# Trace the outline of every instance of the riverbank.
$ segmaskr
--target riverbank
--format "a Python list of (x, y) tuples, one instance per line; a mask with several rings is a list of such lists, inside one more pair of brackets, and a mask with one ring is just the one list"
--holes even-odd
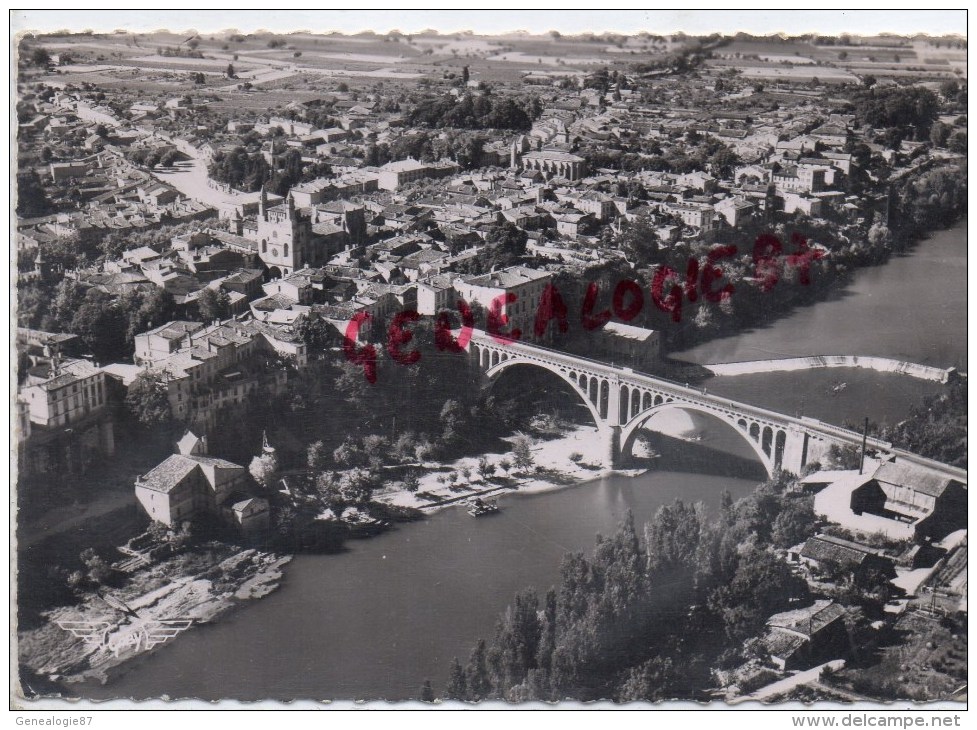
[[(952, 367), (967, 371), (967, 346), (959, 325), (967, 314), (967, 217), (946, 228), (934, 231), (904, 251), (891, 256), (883, 265), (856, 267), (850, 279), (828, 292), (823, 299), (790, 310), (773, 319), (723, 333), (704, 342), (668, 353), (676, 362), (705, 366), (711, 363), (747, 362), (858, 353), (862, 357), (875, 357), (910, 362), (941, 369)], [(924, 282), (940, 282), (940, 286), (926, 286)]]
[[(512, 461), (511, 454), (489, 453), (479, 456), (461, 458), (449, 463), (425, 463), (416, 493), (401, 489), (378, 495), (377, 501), (392, 505), (417, 509), (429, 514), (464, 502), (471, 497), (489, 497), (504, 493), (537, 494), (557, 490), (613, 474), (638, 476), (646, 469), (609, 469), (602, 466), (603, 456), (601, 443), (595, 427), (576, 426), (562, 437), (536, 440), (531, 448), (535, 472), (522, 472), (514, 467), (504, 468), (504, 463)], [(471, 475), (459, 483), (447, 483), (441, 480), (448, 474), (461, 475), (466, 468)], [(478, 468), (482, 457), (492, 466), (493, 473), (489, 476), (481, 475)], [(503, 440), (512, 441), (518, 437), (513, 436)]]
[(45, 623), (38, 628), (18, 634), (19, 663), (32, 673), (46, 680), (68, 684), (94, 680), (104, 683), (118, 674), (124, 665), (163, 646), (183, 631), (196, 625), (211, 623), (248, 600), (266, 596), (280, 586), (284, 568), (292, 556), (239, 548), (218, 543), (206, 543), (134, 574), (123, 587), (99, 589), (101, 593), (88, 592), (78, 605), (60, 607), (44, 613)]

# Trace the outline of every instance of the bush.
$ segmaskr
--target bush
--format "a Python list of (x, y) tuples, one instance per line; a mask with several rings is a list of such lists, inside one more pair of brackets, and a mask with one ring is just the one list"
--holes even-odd
[(570, 461), (574, 463), (579, 463), (583, 460), (583, 455), (579, 452), (572, 452), (569, 457)]

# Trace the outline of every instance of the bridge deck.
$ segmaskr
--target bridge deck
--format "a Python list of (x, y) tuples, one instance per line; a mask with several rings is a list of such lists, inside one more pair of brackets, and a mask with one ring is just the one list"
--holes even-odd
[[(614, 378), (621, 384), (628, 386), (646, 387), (673, 393), (690, 402), (717, 410), (782, 425), (791, 425), (803, 430), (820, 432), (835, 439), (861, 444), (862, 433), (823, 422), (813, 418), (792, 416), (727, 398), (708, 394), (706, 389), (695, 388), (669, 379), (623, 367), (608, 364), (594, 359), (567, 353), (540, 345), (518, 342), (500, 343), (486, 333), (476, 330), (471, 340), (473, 344), (528, 358), (546, 361), (550, 364), (568, 368), (578, 372), (590, 370), (608, 378)], [(869, 437), (868, 441), (873, 447), (891, 449), (891, 443)]]
[[(515, 341), (502, 344), (482, 330), (474, 330), (470, 344), (488, 348), (532, 361), (538, 361), (583, 374), (605, 377), (625, 386), (652, 389), (675, 395), (687, 402), (732, 415), (745, 417), (781, 426), (789, 426), (851, 445), (861, 445), (863, 436), (859, 432), (803, 416), (792, 416), (709, 393), (704, 389), (696, 388), (665, 378), (606, 363), (595, 359), (564, 352), (540, 345)], [(894, 448), (892, 443), (870, 436), (866, 442), (873, 448), (885, 450), (904, 460), (925, 468), (936, 470), (966, 483), (967, 471)]]

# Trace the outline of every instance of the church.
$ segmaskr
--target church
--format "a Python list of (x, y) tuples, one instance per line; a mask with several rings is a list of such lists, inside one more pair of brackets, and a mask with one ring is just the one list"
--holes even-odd
[(262, 188), (257, 217), (253, 225), (245, 225), (244, 234), (259, 242), (258, 254), (273, 279), (289, 275), (298, 269), (321, 266), (339, 252), (365, 243), (366, 226), (363, 206), (350, 204), (297, 208), (292, 194), (288, 195), (283, 203), (269, 206), (266, 189)]

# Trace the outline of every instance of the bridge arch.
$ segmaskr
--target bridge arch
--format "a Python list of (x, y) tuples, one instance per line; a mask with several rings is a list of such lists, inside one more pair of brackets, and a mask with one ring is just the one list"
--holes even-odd
[(773, 477), (775, 470), (775, 464), (772, 449), (769, 455), (759, 440), (752, 438), (750, 434), (737, 427), (736, 422), (730, 420), (721, 412), (697, 404), (669, 399), (663, 403), (655, 405), (627, 421), (622, 427), (620, 441), (622, 454), (630, 454), (636, 434), (648, 420), (657, 414), (671, 409), (700, 412), (732, 427), (732, 431), (740, 435), (743, 441), (748, 444), (767, 472), (768, 477)]
[(492, 364), (485, 372), (486, 377), (492, 382), (502, 373), (514, 366), (523, 365), (532, 366), (546, 370), (556, 375), (574, 391), (590, 413), (598, 429), (604, 428), (605, 419), (601, 415), (601, 403), (600, 399), (601, 389), (600, 383), (603, 382), (603, 391), (606, 397), (608, 390), (607, 381), (593, 376), (580, 375), (579, 382), (572, 377), (569, 371), (552, 364), (535, 360), (517, 355), (513, 355), (501, 360), (493, 359)]

